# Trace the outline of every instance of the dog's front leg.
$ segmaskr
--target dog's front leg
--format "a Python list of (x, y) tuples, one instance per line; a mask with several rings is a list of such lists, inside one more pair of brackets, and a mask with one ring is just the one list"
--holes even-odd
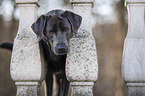
[(62, 79), (60, 86), (60, 95), (58, 96), (68, 96), (69, 89), (70, 81), (69, 83), (64, 73)]
[(45, 79), (47, 90), (47, 96), (52, 96), (53, 88), (53, 74), (49, 73), (46, 73), (46, 78)]

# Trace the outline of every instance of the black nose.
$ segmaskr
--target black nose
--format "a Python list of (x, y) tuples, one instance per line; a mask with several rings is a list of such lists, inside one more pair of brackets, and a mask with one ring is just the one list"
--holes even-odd
[(66, 47), (64, 43), (59, 43), (61, 44), (57, 44), (57, 50), (60, 54), (61, 53), (66, 51)]

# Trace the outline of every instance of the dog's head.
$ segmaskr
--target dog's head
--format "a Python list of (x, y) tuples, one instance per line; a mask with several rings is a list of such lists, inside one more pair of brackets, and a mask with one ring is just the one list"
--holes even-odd
[(33, 30), (39, 38), (40, 40), (43, 39), (46, 43), (50, 45), (51, 49), (54, 53), (54, 54), (59, 55), (67, 54), (69, 50), (69, 41), (72, 36), (77, 33), (77, 31), (80, 26), (82, 20), (81, 16), (78, 15), (72, 12), (68, 11), (56, 10), (54, 10), (49, 12), (45, 15), (41, 15), (33, 25), (31, 26)]

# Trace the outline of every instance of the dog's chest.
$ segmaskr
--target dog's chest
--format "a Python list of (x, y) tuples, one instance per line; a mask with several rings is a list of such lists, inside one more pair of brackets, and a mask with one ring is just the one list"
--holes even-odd
[(59, 56), (54, 54), (50, 49), (50, 47), (43, 41), (42, 45), (43, 49), (44, 57), (45, 59), (47, 72), (54, 73), (60, 73), (64, 71), (66, 59), (66, 55), (59, 55)]
[(63, 57), (51, 57), (47, 58), (49, 59), (47, 63), (47, 69), (54, 73), (61, 73), (63, 70), (65, 66), (65, 58)]

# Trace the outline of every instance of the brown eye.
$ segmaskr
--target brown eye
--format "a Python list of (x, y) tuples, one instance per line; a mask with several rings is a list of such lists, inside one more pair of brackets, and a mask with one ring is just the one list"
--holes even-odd
[(66, 32), (69, 30), (67, 28), (63, 30)]
[(53, 31), (49, 31), (49, 34), (53, 34), (54, 32)]

